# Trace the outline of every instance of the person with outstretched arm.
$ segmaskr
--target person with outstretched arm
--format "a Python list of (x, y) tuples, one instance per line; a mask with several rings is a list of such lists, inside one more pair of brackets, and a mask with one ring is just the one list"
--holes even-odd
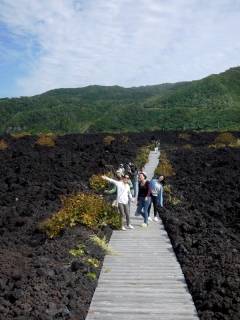
[(131, 193), (130, 188), (128, 184), (129, 177), (128, 175), (124, 175), (122, 180), (118, 181), (107, 177), (108, 176), (102, 176), (103, 179), (108, 181), (116, 185), (117, 189), (117, 196), (118, 208), (120, 213), (120, 217), (121, 229), (124, 231), (126, 231), (123, 221), (124, 214), (126, 217), (126, 227), (129, 229), (134, 229), (134, 228), (131, 224), (129, 213), (129, 208), (128, 203), (129, 197), (134, 203), (134, 200)]

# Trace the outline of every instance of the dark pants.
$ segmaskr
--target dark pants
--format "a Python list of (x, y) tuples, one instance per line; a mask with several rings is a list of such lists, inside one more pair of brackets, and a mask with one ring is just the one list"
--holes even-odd
[(157, 217), (157, 196), (153, 196), (153, 194), (151, 197), (151, 201), (149, 206), (148, 209), (148, 216), (150, 216), (151, 203), (153, 203), (154, 213), (154, 217)]

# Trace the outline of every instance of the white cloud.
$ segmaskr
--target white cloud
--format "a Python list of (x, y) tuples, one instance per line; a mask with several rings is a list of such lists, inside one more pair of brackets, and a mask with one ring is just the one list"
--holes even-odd
[(199, 0), (192, 1), (186, 0), (120, 0), (93, 0), (89, 1), (71, 0), (17, 0), (0, 0), (0, 42), (4, 46), (0, 56), (0, 61), (1, 74), (5, 73), (9, 83), (13, 83), (12, 87), (0, 88), (0, 96), (35, 95), (51, 89), (63, 87), (83, 87), (91, 84), (108, 85), (120, 85), (125, 87), (158, 84), (166, 82), (189, 81), (202, 78), (212, 73), (220, 73), (231, 67), (240, 65), (238, 30), (240, 23), (240, 7), (236, 1), (224, 0), (213, 0), (209, 1)]

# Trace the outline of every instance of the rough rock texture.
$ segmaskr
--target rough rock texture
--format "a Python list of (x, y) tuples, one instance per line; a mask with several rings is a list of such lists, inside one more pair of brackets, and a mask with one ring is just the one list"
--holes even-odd
[[(203, 147), (197, 147), (185, 150), (180, 150), (168, 152), (168, 158), (175, 169), (177, 174), (174, 178), (168, 179), (174, 197), (180, 200), (180, 204), (174, 205), (168, 200), (165, 209), (159, 212), (170, 238), (178, 259), (180, 263), (199, 315), (200, 319), (228, 319), (235, 320), (240, 319), (240, 192), (240, 148), (226, 148), (214, 149)], [(209, 144), (213, 143), (209, 138)]]
[[(89, 272), (99, 276), (100, 269), (82, 262), (80, 257), (74, 257), (68, 252), (79, 244), (85, 244), (85, 254), (103, 261), (104, 252), (88, 239), (94, 232), (109, 239), (113, 231), (108, 227), (93, 231), (81, 225), (74, 228), (68, 228), (53, 239), (48, 239), (39, 228), (38, 224), (60, 208), (60, 195), (68, 195), (78, 190), (89, 192), (89, 179), (93, 173), (104, 173), (106, 164), (112, 165), (116, 168), (119, 163), (127, 163), (135, 159), (139, 147), (149, 144), (152, 138), (161, 139), (161, 149), (165, 150), (169, 159), (178, 174), (167, 181), (175, 197), (182, 201), (176, 206), (164, 195), (165, 207), (160, 213), (173, 245), (201, 319), (240, 319), (240, 299), (239, 295), (240, 279), (240, 233), (240, 173), (239, 168), (240, 148), (209, 149), (208, 145), (212, 144), (218, 133), (190, 133), (190, 140), (180, 139), (178, 131), (168, 132), (162, 131), (124, 134), (129, 140), (123, 139), (123, 135), (113, 135), (116, 139), (109, 145), (103, 143), (104, 135), (67, 135), (58, 137), (55, 147), (41, 147), (36, 145), (37, 137), (31, 136), (15, 139), (10, 136), (1, 137), (7, 144), (7, 149), (0, 151), (0, 180), (1, 184), (0, 197), (0, 234), (1, 238), (0, 257), (0, 319), (47, 319), (85, 319), (98, 280), (88, 276)], [(189, 150), (182, 147), (188, 143), (193, 147)]]

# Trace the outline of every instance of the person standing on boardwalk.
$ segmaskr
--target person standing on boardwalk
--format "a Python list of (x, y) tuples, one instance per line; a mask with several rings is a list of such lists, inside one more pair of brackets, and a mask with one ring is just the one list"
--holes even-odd
[[(134, 199), (137, 196), (133, 196), (134, 192), (134, 190), (132, 182), (130, 179), (128, 174), (125, 174), (126, 179), (127, 177), (127, 182), (130, 188), (130, 191)], [(119, 169), (118, 171), (117, 169), (116, 174), (117, 181), (123, 181), (123, 176), (124, 176)], [(109, 194), (113, 194), (117, 192), (117, 187), (115, 184), (114, 187), (110, 190), (105, 190), (104, 193)], [(129, 214), (130, 217), (130, 209), (131, 199), (132, 198), (128, 197)]]
[(147, 178), (146, 174), (142, 172), (142, 173), (139, 174), (139, 177), (140, 181), (138, 187), (138, 195), (137, 199), (138, 203), (137, 206), (137, 210), (135, 214), (137, 216), (141, 215), (144, 219), (144, 221), (141, 227), (147, 227), (149, 223), (148, 220), (148, 209), (150, 202), (150, 195), (151, 191), (150, 186), (150, 182), (146, 180)]
[(157, 206), (163, 207), (163, 187), (165, 183), (165, 176), (163, 175), (161, 175), (157, 178), (159, 179), (152, 179), (150, 183), (151, 191), (151, 201), (148, 210), (148, 215), (150, 219), (150, 214), (151, 202), (153, 203), (154, 213), (154, 221), (158, 221), (157, 214)]
[(124, 215), (126, 216), (126, 220), (127, 228), (131, 229), (135, 228), (131, 225), (129, 213), (128, 201), (129, 197), (133, 202), (134, 200), (130, 191), (130, 188), (128, 184), (129, 177), (127, 174), (126, 177), (124, 175), (122, 180), (118, 181), (115, 180), (107, 177), (108, 176), (102, 176), (103, 179), (108, 181), (116, 185), (117, 189), (117, 195), (118, 207), (120, 214), (120, 218), (121, 228), (123, 231), (127, 231), (123, 223), (123, 219)]
[(155, 141), (154, 147), (154, 151), (156, 155), (157, 154), (158, 148), (158, 141)]
[(131, 179), (133, 186), (134, 192), (133, 197), (135, 198), (137, 194), (137, 190), (138, 176), (137, 168), (136, 166), (132, 166), (131, 171)]

